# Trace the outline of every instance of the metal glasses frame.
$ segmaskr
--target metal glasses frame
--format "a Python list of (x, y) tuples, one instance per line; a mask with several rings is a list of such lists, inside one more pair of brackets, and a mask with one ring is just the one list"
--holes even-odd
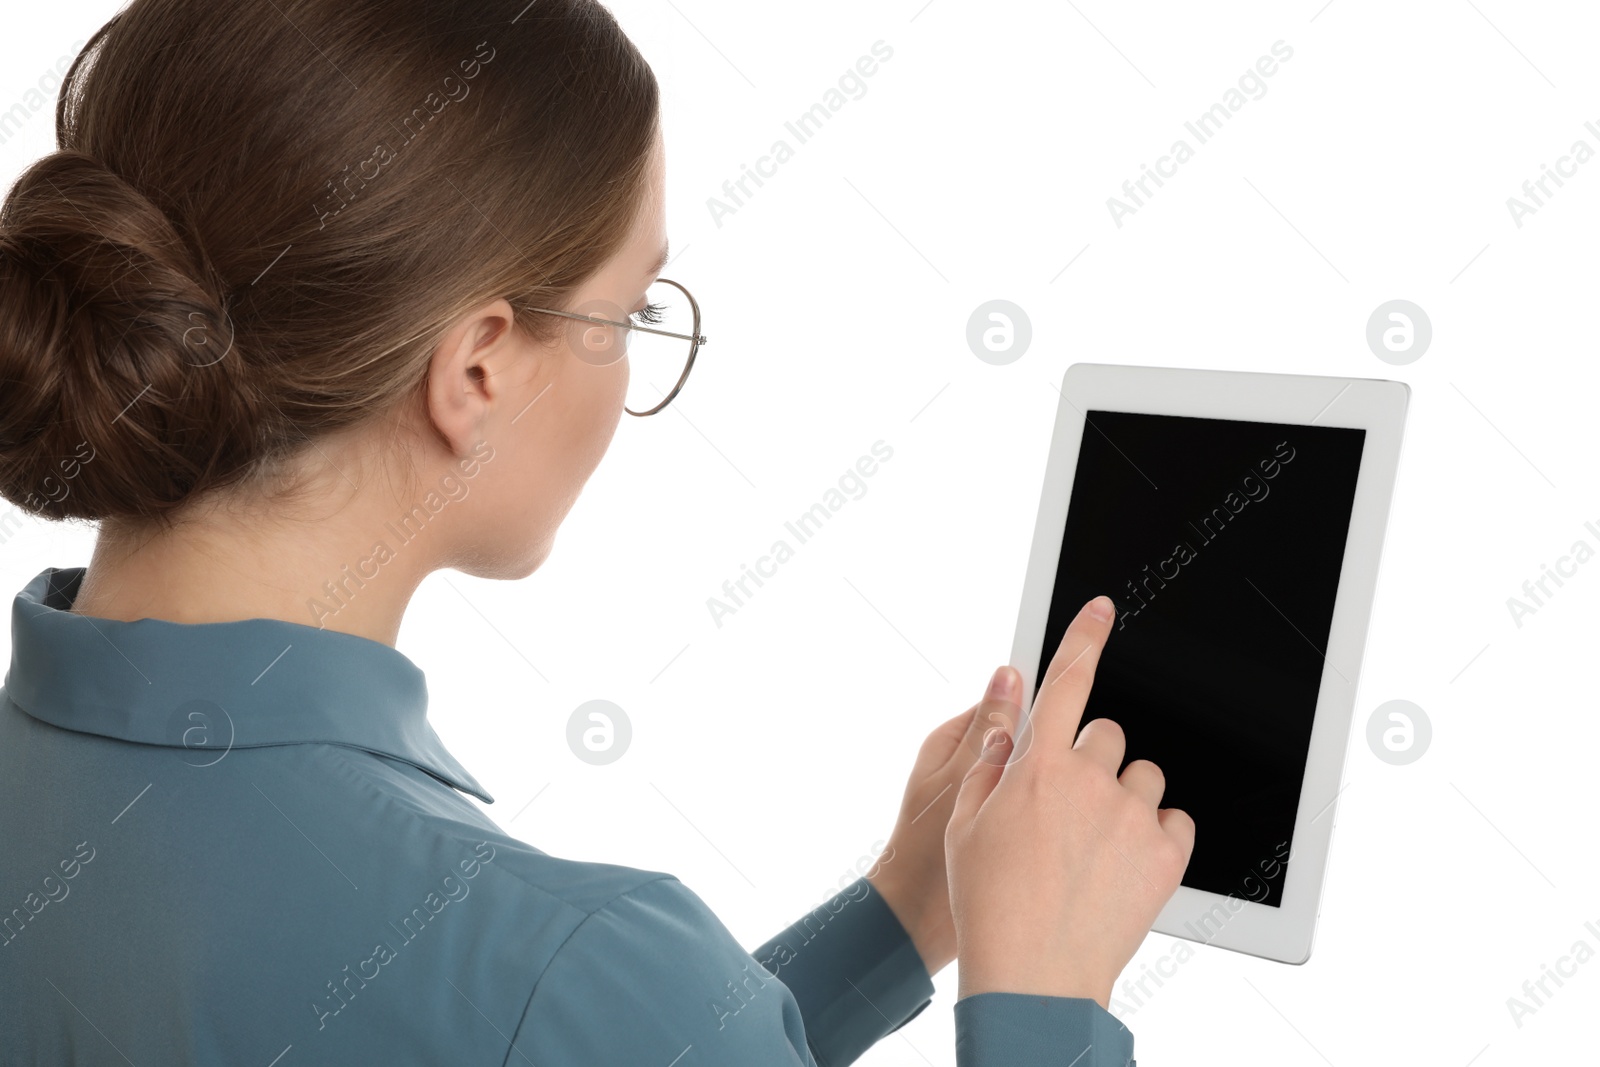
[(699, 347), (707, 343), (707, 338), (700, 332), (701, 314), (697, 301), (681, 283), (663, 278), (657, 278), (658, 283), (670, 285), (682, 292), (691, 307), (693, 319), (693, 334), (684, 334), (657, 329), (631, 322), (616, 321), (595, 316), (543, 308), (524, 306), (525, 310), (557, 316), (579, 321), (613, 326), (620, 329), (631, 330), (688, 341), (691, 345), (687, 361), (675, 385), (657, 405), (643, 412), (634, 411), (625, 406), (624, 410), (635, 416), (642, 417), (658, 413), (679, 393), (694, 364)]

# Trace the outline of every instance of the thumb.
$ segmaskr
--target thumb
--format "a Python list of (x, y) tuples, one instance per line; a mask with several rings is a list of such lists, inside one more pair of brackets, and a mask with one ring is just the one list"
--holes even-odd
[(1009, 730), (1001, 726), (990, 727), (983, 741), (981, 751), (963, 777), (948, 825), (949, 830), (967, 827), (976, 817), (982, 806), (1000, 782), (1012, 749), (1012, 740)]

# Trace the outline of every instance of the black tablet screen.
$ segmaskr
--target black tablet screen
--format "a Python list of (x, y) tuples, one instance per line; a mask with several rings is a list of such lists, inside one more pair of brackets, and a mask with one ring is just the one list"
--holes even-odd
[(1112, 717), (1127, 733), (1127, 760), (1149, 758), (1163, 769), (1167, 783), (1163, 805), (1185, 809), (1196, 821), (1196, 845), (1182, 885), (1279, 907), (1313, 721), (1326, 651), (1365, 435), (1358, 429), (1088, 410), (1035, 688), (1040, 685), (1066, 626), (1084, 603), (1100, 593), (1112, 597), (1118, 612), (1083, 719)]

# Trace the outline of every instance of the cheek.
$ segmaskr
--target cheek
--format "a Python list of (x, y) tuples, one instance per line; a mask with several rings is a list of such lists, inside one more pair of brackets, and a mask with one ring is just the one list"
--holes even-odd
[(546, 400), (552, 399), (558, 390), (563, 392), (565, 402), (553, 406), (550, 428), (560, 439), (545, 439), (541, 449), (563, 472), (563, 480), (581, 482), (588, 478), (607, 450), (621, 419), (627, 418), (624, 409), (629, 374), (628, 361), (623, 359), (606, 366), (594, 366), (573, 358), (566, 366), (567, 373), (553, 386)]
[(576, 398), (575, 405), (583, 408), (588, 416), (608, 413), (612, 407), (620, 411), (623, 405), (630, 374), (630, 361), (627, 357), (625, 345), (619, 345), (614, 330), (601, 328), (591, 333), (584, 333), (573, 336), (573, 348), (567, 352), (556, 386)]
[(601, 368), (588, 368), (589, 376), (593, 380), (590, 384), (587, 393), (592, 428), (602, 441), (602, 446), (610, 440), (620, 419), (627, 417), (624, 410), (631, 373), (629, 359), (623, 358), (614, 364)]
[(612, 376), (612, 382), (594, 421), (600, 454), (603, 454), (608, 447), (622, 418), (633, 418), (625, 413), (626, 396), (629, 377), (628, 361), (624, 360), (620, 365), (619, 372)]
[(563, 507), (571, 502), (603, 457), (622, 418), (628, 379), (627, 359), (604, 366), (591, 365), (569, 351), (534, 402), (508, 427), (510, 451), (523, 475), (518, 481), (520, 489), (514, 492), (536, 510)]

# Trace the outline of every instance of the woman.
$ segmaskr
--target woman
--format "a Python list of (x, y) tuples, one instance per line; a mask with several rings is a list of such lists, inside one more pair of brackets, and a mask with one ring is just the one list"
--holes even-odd
[(46, 569), (14, 599), (12, 662), (0, 708), (0, 1002), (0, 1061), (22, 1063), (846, 1064), (928, 1005), (933, 974), (960, 955), (957, 1061), (970, 1065), (1128, 1064), (1133, 1039), (1106, 1011), (1112, 983), (1177, 885), (1193, 840), (1187, 816), (1158, 808), (1163, 779), (1151, 763), (1122, 764), (1122, 733), (1105, 719), (1076, 731), (1111, 613), (1108, 599), (1092, 601), (1067, 632), (1029, 721), (1027, 752), (1015, 743), (1021, 678), (1002, 666), (981, 702), (936, 730), (921, 746), (883, 864), (753, 952), (742, 949), (700, 899), (669, 874), (557, 859), (505, 834), (461, 793), (489, 799), (428, 727), (423, 675), (393, 647), (409, 596), (438, 568), (513, 580), (535, 570), (619, 422), (629, 370), (624, 337), (654, 319), (643, 298), (664, 264), (663, 161), (655, 77), (605, 9), (587, 0), (369, 0), (136, 0), (84, 48), (60, 96), (57, 151), (23, 174), (0, 214), (0, 494), (40, 516), (97, 521), (100, 535), (88, 568)]

